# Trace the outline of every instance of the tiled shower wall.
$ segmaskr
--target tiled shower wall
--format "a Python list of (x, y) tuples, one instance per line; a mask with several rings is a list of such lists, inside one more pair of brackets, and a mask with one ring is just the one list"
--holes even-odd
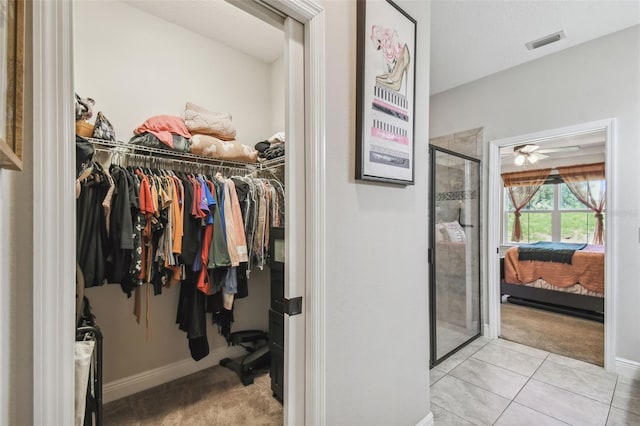
[(481, 127), (447, 135), (429, 139), (429, 143), (451, 151), (482, 160), (483, 150), (483, 128)]

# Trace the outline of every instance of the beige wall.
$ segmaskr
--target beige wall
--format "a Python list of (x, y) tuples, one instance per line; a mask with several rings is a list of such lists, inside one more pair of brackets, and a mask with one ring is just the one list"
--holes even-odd
[(270, 66), (270, 74), (271, 78), (270, 85), (270, 90), (272, 94), (271, 99), (272, 104), (270, 113), (271, 117), (271, 127), (272, 133), (284, 131), (285, 121), (285, 78), (284, 55), (273, 62)]
[(407, 187), (355, 181), (356, 41), (356, 1), (322, 1), (326, 14), (326, 191), (326, 266), (326, 369), (327, 425), (415, 425), (429, 413), (427, 257), (427, 165), (429, 106), (430, 2), (398, 1), (399, 6), (417, 21), (416, 71), (415, 184)]
[(33, 368), (33, 342), (32, 299), (33, 275), (32, 270), (34, 263), (33, 255), (32, 208), (33, 199), (32, 122), (32, 80), (33, 70), (31, 58), (32, 53), (31, 20), (31, 3), (26, 1), (26, 63), (23, 162), (24, 167), (22, 172), (0, 170), (0, 251), (0, 284), (3, 288), (0, 292), (0, 318), (3, 322), (0, 334), (3, 338), (0, 349), (3, 370), (0, 374), (0, 396), (6, 396), (7, 400), (0, 401), (0, 424), (19, 425), (27, 425), (33, 423)]
[[(0, 285), (0, 423), (7, 424), (9, 419), (9, 407), (8, 403), (9, 397), (9, 368), (10, 346), (9, 346), (11, 326), (9, 312), (9, 284)], [(7, 175), (6, 171), (0, 170), (0, 238), (8, 238), (9, 234), (3, 218), (9, 213), (6, 191), (3, 184), (3, 175)], [(8, 258), (5, 252), (8, 249), (3, 244), (0, 248), (0, 271), (8, 271)], [(2, 272), (0, 281), (4, 283), (8, 280), (8, 272)]]

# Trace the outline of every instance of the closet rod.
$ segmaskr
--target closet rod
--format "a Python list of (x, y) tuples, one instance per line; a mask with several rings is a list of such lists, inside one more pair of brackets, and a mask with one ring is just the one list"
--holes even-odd
[[(248, 163), (224, 160), (199, 156), (194, 154), (177, 152), (142, 146), (128, 143), (105, 140), (93, 138), (85, 138), (93, 144), (104, 147), (119, 148), (116, 150), (111, 150), (101, 149), (99, 150), (115, 153), (122, 155), (137, 155), (141, 156), (145, 154), (151, 158), (155, 158), (160, 160), (175, 160), (186, 164), (199, 165), (214, 166), (252, 171), (268, 171), (280, 167), (284, 165), (284, 156), (263, 162), (253, 163)], [(159, 157), (152, 157), (151, 154), (159, 154)]]
[(243, 175), (248, 173), (261, 172), (258, 170), (250, 170), (245, 167), (239, 167), (226, 164), (223, 165), (219, 164), (190, 161), (167, 157), (156, 157), (145, 154), (129, 152), (122, 152), (100, 146), (96, 146), (94, 151), (111, 154), (111, 164), (116, 164), (124, 167), (123, 157), (127, 157), (128, 165), (143, 167), (154, 169), (164, 169), (189, 172), (213, 174), (220, 169), (223, 169), (237, 175)]

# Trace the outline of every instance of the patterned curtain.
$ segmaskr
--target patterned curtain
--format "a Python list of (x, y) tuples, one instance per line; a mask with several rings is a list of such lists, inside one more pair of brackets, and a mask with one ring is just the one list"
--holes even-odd
[(521, 235), (520, 210), (526, 206), (549, 176), (551, 169), (530, 170), (518, 172), (505, 173), (501, 175), (505, 186), (508, 190), (509, 196), (513, 204), (515, 209), (514, 213), (515, 217), (511, 240), (515, 242), (520, 241)]
[(593, 244), (604, 245), (604, 235), (603, 212), (605, 205), (605, 200), (606, 192), (604, 180), (605, 180), (605, 163), (595, 163), (583, 165), (557, 168), (559, 173), (570, 190), (580, 202), (593, 211), (596, 219), (596, 226), (593, 239)]

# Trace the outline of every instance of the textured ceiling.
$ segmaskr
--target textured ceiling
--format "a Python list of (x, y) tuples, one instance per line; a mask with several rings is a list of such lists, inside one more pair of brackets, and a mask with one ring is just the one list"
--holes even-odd
[[(596, 1), (592, 0), (574, 1), (567, 0), (557, 1), (488, 1), (484, 0), (466, 1), (449, 1), (432, 1), (431, 44), (431, 94), (435, 94), (532, 60), (640, 23), (640, 1)], [(558, 42), (530, 51), (525, 47), (525, 43), (563, 29), (567, 37)]]

